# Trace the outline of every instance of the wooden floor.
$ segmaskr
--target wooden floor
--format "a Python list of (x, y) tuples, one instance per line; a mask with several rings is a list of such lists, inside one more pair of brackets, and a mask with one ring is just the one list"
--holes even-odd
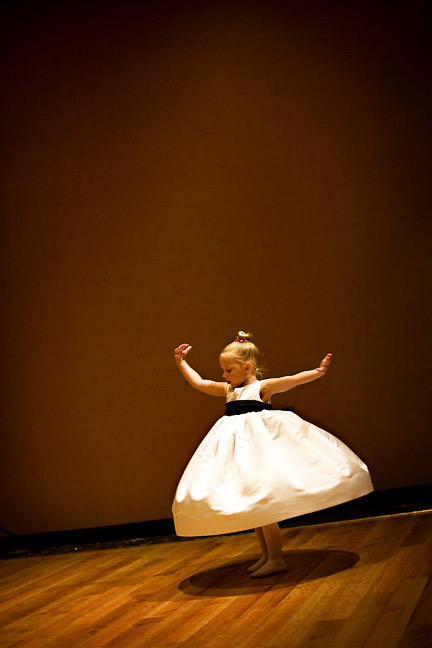
[(245, 570), (256, 555), (257, 548), (254, 533), (94, 551), (12, 558), (1, 561), (0, 648), (102, 648), (106, 646), (130, 648), (274, 648), (279, 647), (324, 648), (427, 648), (432, 645), (432, 511), (363, 520), (294, 528), (283, 530), (284, 550), (289, 569), (287, 573), (258, 580), (251, 579)]

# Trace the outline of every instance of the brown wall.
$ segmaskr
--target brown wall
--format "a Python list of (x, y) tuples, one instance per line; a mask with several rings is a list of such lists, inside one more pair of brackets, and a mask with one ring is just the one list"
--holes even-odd
[(341, 437), (369, 464), (377, 489), (431, 482), (432, 445), (429, 420), (426, 310), (429, 291), (427, 221), (429, 172), (430, 96), (427, 22), (417, 2), (147, 2), (118, 1), (80, 4), (13, 3), (5, 23), (7, 60), (3, 89), (2, 239), (3, 243), (3, 337), (1, 511), (0, 526), (17, 534), (124, 523), (168, 517), (176, 483), (196, 445), (223, 410), (223, 403), (187, 388), (172, 362), (172, 349), (183, 340), (194, 345), (190, 362), (207, 377), (219, 378), (218, 353), (240, 328), (252, 330), (274, 376), (314, 367), (326, 351), (334, 352), (334, 365), (326, 379), (276, 398), (275, 405), (294, 404), (298, 413)]

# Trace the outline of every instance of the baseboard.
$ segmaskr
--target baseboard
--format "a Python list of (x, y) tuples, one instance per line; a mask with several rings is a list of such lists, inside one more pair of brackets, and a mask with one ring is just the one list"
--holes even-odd
[[(107, 548), (113, 546), (148, 544), (158, 542), (181, 541), (176, 535), (172, 518), (167, 519), (100, 527), (21, 535), (10, 535), (0, 538), (0, 558), (7, 558), (22, 555), (35, 555), (43, 553), (55, 553)], [(408, 512), (412, 512), (432, 509), (432, 484), (375, 491), (361, 498), (330, 508), (280, 522), (282, 528), (326, 523), (343, 520), (349, 520)]]
[(65, 551), (73, 551), (84, 546), (93, 545), (97, 543), (118, 543), (126, 540), (135, 539), (162, 538), (176, 535), (172, 518), (165, 519), (117, 525), (32, 534), (16, 535), (9, 535), (0, 539), (0, 558), (9, 552), (31, 551), (37, 553), (50, 548), (61, 548)]

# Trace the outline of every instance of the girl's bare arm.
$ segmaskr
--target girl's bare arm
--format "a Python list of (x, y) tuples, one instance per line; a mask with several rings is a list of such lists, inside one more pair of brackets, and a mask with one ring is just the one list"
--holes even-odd
[(225, 397), (227, 392), (227, 383), (223, 382), (217, 382), (210, 380), (204, 379), (186, 362), (185, 358), (192, 348), (189, 344), (185, 343), (175, 349), (175, 360), (178, 368), (184, 377), (193, 388), (210, 395)]
[(286, 376), (278, 378), (273, 378), (264, 380), (261, 387), (260, 394), (261, 398), (265, 402), (269, 401), (272, 395), (276, 393), (280, 393), (288, 391), (299, 385), (313, 381), (325, 375), (330, 365), (332, 354), (328, 353), (321, 362), (319, 367), (315, 369), (301, 372), (291, 376)]

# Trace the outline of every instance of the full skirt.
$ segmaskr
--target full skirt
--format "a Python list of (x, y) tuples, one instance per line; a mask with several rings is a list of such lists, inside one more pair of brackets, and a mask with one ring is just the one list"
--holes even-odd
[(198, 447), (179, 482), (173, 505), (174, 520), (177, 534), (181, 536), (202, 536), (223, 534), (262, 526), (336, 505), (362, 496), (372, 491), (373, 487), (367, 467), (344, 443), (329, 433), (305, 421), (291, 412), (276, 409), (231, 416), (225, 416), (218, 420)]

